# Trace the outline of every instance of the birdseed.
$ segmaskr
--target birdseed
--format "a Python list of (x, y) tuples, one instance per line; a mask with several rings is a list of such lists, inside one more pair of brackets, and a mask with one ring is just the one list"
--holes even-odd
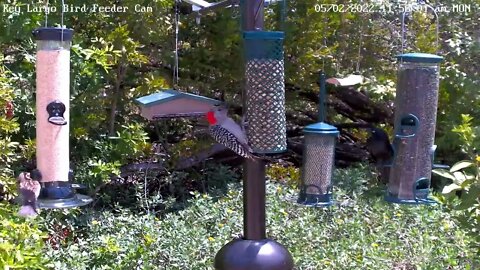
[[(70, 70), (70, 50), (40, 50), (37, 52), (36, 73), (36, 149), (37, 167), (40, 171), (42, 175), (42, 182), (61, 181), (68, 181), (69, 163), (69, 96)], [(64, 115), (67, 124), (62, 126), (52, 124), (48, 122), (48, 113), (46, 109), (48, 104), (54, 100), (58, 100), (64, 103), (66, 107)]]
[(302, 183), (306, 187), (306, 194), (315, 194), (319, 195), (323, 194), (327, 194), (331, 185), (334, 158), (335, 144), (335, 136), (320, 136), (316, 134), (305, 134), (305, 141), (303, 154)]
[(247, 135), (249, 143), (255, 153), (273, 153), (285, 151), (287, 147), (286, 138), (285, 94), (284, 77), (284, 61), (273, 59), (252, 59), (247, 62), (246, 69), (246, 99), (247, 103), (246, 110), (246, 119), (248, 123)]

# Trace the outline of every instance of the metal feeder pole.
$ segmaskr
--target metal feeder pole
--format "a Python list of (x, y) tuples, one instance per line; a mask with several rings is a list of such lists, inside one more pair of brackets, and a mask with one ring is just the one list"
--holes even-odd
[(326, 114), (325, 106), (326, 94), (326, 85), (325, 87), (326, 78), (325, 73), (322, 69), (320, 72), (319, 81), (319, 85), (320, 89), (319, 94), (319, 122), (325, 122)]
[[(287, 249), (280, 244), (272, 240), (266, 238), (266, 215), (265, 211), (266, 195), (266, 173), (265, 162), (261, 160), (251, 160), (245, 159), (244, 166), (243, 188), (244, 220), (244, 238), (234, 240), (225, 245), (217, 254), (215, 258), (215, 269), (222, 270), (251, 270), (255, 269), (270, 270), (289, 270), (293, 269), (293, 260)], [(263, 29), (264, 23), (264, 16), (263, 12), (264, 0), (241, 0), (243, 17), (242, 24), (243, 31), (258, 31)], [(247, 105), (246, 98), (246, 89), (244, 89), (243, 99), (244, 111)]]
[[(265, 208), (266, 202), (266, 189), (265, 182), (266, 174), (265, 163), (263, 160), (253, 161), (245, 158), (244, 167), (243, 184), (244, 192), (243, 196), (244, 214), (244, 239), (255, 240), (264, 239), (266, 236), (266, 212)], [(242, 27), (243, 31), (256, 30), (262, 30), (264, 26), (264, 5), (263, 0), (243, 0), (243, 12)], [(244, 113), (246, 112), (246, 88), (242, 95), (243, 99)]]

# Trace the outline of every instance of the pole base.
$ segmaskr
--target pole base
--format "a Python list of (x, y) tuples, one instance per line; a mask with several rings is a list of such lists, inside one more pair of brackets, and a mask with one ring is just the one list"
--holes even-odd
[(230, 242), (220, 249), (215, 258), (214, 266), (216, 270), (292, 270), (294, 266), (292, 257), (286, 248), (277, 242), (269, 239), (255, 240), (236, 239)]

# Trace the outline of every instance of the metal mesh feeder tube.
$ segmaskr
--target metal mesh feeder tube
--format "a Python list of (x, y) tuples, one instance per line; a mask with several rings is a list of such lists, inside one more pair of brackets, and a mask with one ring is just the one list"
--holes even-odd
[(249, 143), (254, 153), (271, 154), (284, 152), (287, 148), (286, 133), (285, 97), (283, 46), (284, 33), (271, 31), (245, 31), (243, 34), (245, 47), (246, 69), (246, 111), (245, 116), (248, 123), (248, 130), (247, 135)]
[(79, 206), (87, 204), (91, 201), (90, 197), (75, 193), (75, 189), (69, 181), (73, 176), (70, 170), (69, 145), (70, 71), (70, 50), (73, 30), (65, 28), (42, 27), (34, 30), (33, 34), (37, 42), (36, 65), (36, 153), (37, 168), (41, 175), (40, 183), (42, 187), (39, 198), (39, 208), (62, 208)]
[(436, 55), (420, 53), (406, 53), (398, 56), (399, 66), (397, 88), (395, 102), (395, 137), (393, 143), (395, 153), (390, 173), (386, 200), (390, 202), (410, 204), (426, 204), (435, 202), (428, 198), (433, 162), (436, 119), (439, 85), (439, 67), (442, 57)]
[(305, 127), (304, 132), (303, 164), (301, 174), (302, 177), (299, 196), (297, 202), (304, 205), (318, 207), (332, 205), (332, 179), (334, 164), (335, 143), (339, 133), (337, 128), (323, 122), (319, 122)]

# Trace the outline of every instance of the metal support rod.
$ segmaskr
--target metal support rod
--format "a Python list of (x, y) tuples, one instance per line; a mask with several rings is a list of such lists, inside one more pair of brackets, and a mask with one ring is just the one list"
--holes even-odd
[(256, 161), (248, 160), (245, 163), (246, 171), (243, 181), (244, 216), (244, 238), (250, 240), (258, 240), (266, 238), (266, 226), (265, 222), (266, 218), (266, 213), (265, 209), (266, 201), (265, 172), (265, 162), (260, 160)]
[[(265, 179), (266, 177), (265, 162), (258, 160), (252, 161), (247, 159), (244, 163), (243, 189), (244, 207), (244, 238), (248, 240), (258, 240), (266, 238), (266, 209), (265, 211), (266, 184)], [(244, 31), (259, 30), (263, 29), (264, 23), (263, 6), (264, 8), (264, 0), (243, 0), (243, 18), (242, 27)], [(244, 89), (243, 98), (244, 114), (246, 110), (246, 89)]]
[(264, 7), (264, 0), (243, 0), (244, 2), (242, 6), (243, 8), (242, 13), (243, 11), (243, 17), (242, 15), (243, 20), (242, 25), (243, 31), (262, 30), (264, 26), (264, 15), (263, 11)]
[(320, 71), (319, 82), (320, 89), (319, 94), (319, 112), (318, 110), (319, 118), (319, 122), (325, 122), (326, 114), (325, 108), (326, 100), (325, 101), (326, 95), (325, 78), (325, 74), (323, 70)]

